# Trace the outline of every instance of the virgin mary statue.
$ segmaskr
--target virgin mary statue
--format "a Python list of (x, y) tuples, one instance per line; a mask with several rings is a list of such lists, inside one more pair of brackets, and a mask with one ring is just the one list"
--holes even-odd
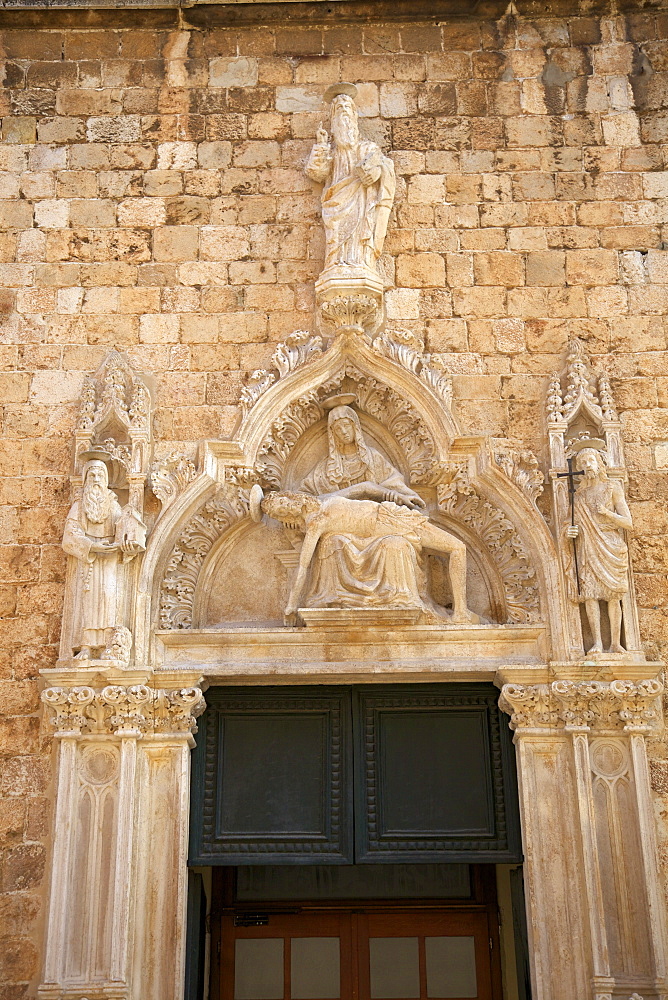
[(426, 610), (432, 605), (426, 593), (426, 578), (422, 567), (420, 539), (415, 529), (416, 521), (426, 521), (427, 517), (416, 508), (424, 507), (424, 502), (405, 482), (401, 474), (384, 456), (365, 441), (357, 412), (347, 405), (337, 405), (330, 410), (328, 421), (328, 453), (302, 482), (302, 489), (321, 498), (343, 496), (356, 501), (375, 500), (381, 503), (382, 530), (376, 529), (371, 537), (338, 533), (324, 534), (319, 541), (313, 564), (310, 593), (306, 603), (311, 607), (357, 607), (418, 608)]

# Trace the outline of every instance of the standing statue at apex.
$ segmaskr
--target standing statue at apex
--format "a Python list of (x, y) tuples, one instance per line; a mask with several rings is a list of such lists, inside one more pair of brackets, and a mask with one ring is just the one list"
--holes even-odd
[(357, 109), (354, 102), (356, 87), (345, 83), (330, 87), (324, 99), (331, 99), (331, 118), (332, 144), (325, 129), (320, 127), (305, 170), (309, 178), (324, 185), (322, 196), (322, 214), (326, 238), (325, 273), (331, 269), (351, 268), (376, 274), (376, 261), (381, 255), (396, 187), (394, 164), (374, 142), (360, 138)]

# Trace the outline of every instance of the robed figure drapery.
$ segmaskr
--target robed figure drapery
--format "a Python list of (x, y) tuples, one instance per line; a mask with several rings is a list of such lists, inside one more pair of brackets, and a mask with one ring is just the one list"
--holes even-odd
[(365, 441), (358, 415), (350, 405), (338, 405), (330, 409), (327, 428), (328, 453), (302, 482), (302, 490), (320, 497), (336, 494), (352, 496), (359, 500), (369, 496), (386, 498), (378, 515), (383, 521), (380, 537), (372, 538), (343, 534), (327, 534), (321, 540), (313, 569), (308, 606), (425, 608), (428, 599), (426, 595), (426, 577), (419, 558), (420, 542), (415, 532), (414, 518), (428, 520), (411, 506), (421, 506), (422, 500), (406, 484), (401, 474), (384, 456)]
[(278, 493), (267, 499), (264, 509), (287, 524), (305, 531), (297, 576), (292, 586), (285, 619), (292, 624), (311, 572), (305, 607), (336, 608), (415, 609), (431, 618), (441, 619), (448, 614), (429, 597), (423, 561), (423, 548), (448, 556), (453, 595), (453, 621), (465, 622), (473, 619), (466, 606), (466, 550), (463, 542), (429, 522), (422, 498), (407, 485), (398, 469), (365, 441), (358, 415), (349, 404), (355, 398), (344, 394), (325, 402), (329, 410), (327, 429), (328, 453), (303, 481), (301, 494)]
[[(571, 600), (584, 603), (593, 639), (589, 652), (603, 652), (600, 605), (601, 600), (607, 603), (610, 626), (610, 652), (617, 653), (625, 652), (621, 642), (622, 611), (621, 600), (629, 589), (629, 554), (624, 532), (632, 527), (632, 521), (621, 483), (608, 479), (604, 460), (599, 451), (592, 447), (583, 447), (576, 456), (576, 470), (583, 473), (582, 481), (575, 491), (573, 503), (573, 525), (567, 525), (563, 534), (565, 565)], [(577, 574), (575, 560), (577, 554)]]
[(67, 516), (62, 543), (64, 551), (76, 560), (74, 571), (70, 574), (74, 615), (73, 648), (79, 650), (78, 657), (84, 659), (93, 656), (96, 649), (103, 653), (110, 643), (114, 629), (126, 627), (123, 610), (123, 578), (127, 563), (145, 548), (146, 529), (137, 512), (128, 507), (122, 508), (114, 492), (108, 488), (108, 473), (104, 462), (92, 459), (84, 468), (82, 499), (75, 501)]
[(320, 128), (305, 169), (311, 179), (324, 185), (322, 196), (322, 215), (326, 237), (325, 272), (338, 266), (376, 271), (376, 262), (382, 251), (396, 186), (394, 165), (375, 142), (359, 138), (357, 110), (350, 92), (356, 89), (348, 85), (341, 86), (348, 91), (336, 93), (332, 102), (332, 148), (326, 130)]

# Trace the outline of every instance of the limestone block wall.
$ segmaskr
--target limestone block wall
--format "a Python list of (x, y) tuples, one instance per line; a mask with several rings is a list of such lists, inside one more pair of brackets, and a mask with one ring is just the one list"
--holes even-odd
[[(230, 435), (237, 418), (239, 393), (253, 370), (267, 366), (278, 340), (313, 323), (313, 281), (321, 270), (324, 246), (317, 189), (301, 172), (317, 128), (327, 115), (320, 96), (334, 80), (358, 81), (363, 133), (379, 142), (396, 163), (398, 189), (383, 260), (390, 325), (425, 335), (427, 351), (442, 355), (451, 367), (458, 415), (465, 432), (517, 436), (547, 462), (542, 404), (549, 374), (561, 369), (568, 336), (580, 336), (596, 365), (608, 372), (622, 417), (630, 478), (627, 491), (636, 529), (632, 543), (643, 638), (651, 658), (668, 654), (666, 509), (668, 505), (668, 354), (668, 12), (608, 16), (461, 18), (446, 22), (295, 25), (277, 23), (251, 29), (189, 27), (186, 12), (170, 28), (118, 27), (111, 10), (106, 25), (83, 29), (84, 18), (3, 29), (0, 164), (0, 374), (0, 605), (3, 615), (0, 657), (0, 927), (0, 1000), (33, 997), (39, 973), (44, 870), (49, 850), (51, 739), (38, 711), (37, 671), (56, 661), (65, 570), (60, 540), (68, 504), (75, 411), (84, 376), (96, 369), (112, 345), (126, 352), (135, 366), (156, 376), (158, 456), (178, 449), (194, 458), (197, 439)], [(652, 766), (664, 864), (668, 879), (668, 745), (654, 740)]]

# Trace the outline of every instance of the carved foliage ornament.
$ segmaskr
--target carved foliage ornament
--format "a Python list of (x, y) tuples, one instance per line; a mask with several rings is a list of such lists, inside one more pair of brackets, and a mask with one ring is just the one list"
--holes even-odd
[(534, 570), (529, 561), (529, 553), (512, 523), (503, 512), (477, 494), (463, 471), (459, 469), (449, 484), (438, 485), (438, 507), (451, 518), (465, 522), (487, 546), (498, 569), (503, 585), (509, 622), (528, 623), (541, 621), (538, 583)]
[(577, 682), (565, 680), (535, 685), (508, 684), (503, 687), (499, 703), (502, 710), (511, 715), (511, 729), (574, 729), (635, 732), (645, 732), (658, 727), (661, 717), (659, 698), (663, 691), (663, 685), (659, 679), (647, 679), (637, 682), (626, 680)]
[(170, 556), (161, 586), (159, 609), (161, 628), (188, 628), (192, 626), (193, 605), (198, 575), (203, 562), (215, 541), (233, 524), (248, 513), (249, 506), (248, 491), (233, 485), (224, 485), (191, 519), (179, 538)]
[(273, 365), (277, 371), (278, 375), (271, 371), (265, 370), (255, 370), (250, 377), (249, 382), (241, 391), (240, 400), (243, 417), (247, 415), (261, 396), (279, 379), (284, 377), (294, 370), (319, 356), (322, 352), (322, 338), (318, 335), (312, 335), (309, 331), (298, 330), (288, 336), (285, 342), (279, 344), (271, 359)]
[(140, 684), (128, 686), (109, 685), (101, 689), (85, 686), (77, 686), (69, 688), (53, 687), (46, 689), (41, 696), (42, 700), (54, 713), (52, 723), (58, 733), (67, 734), (113, 733), (119, 735), (140, 735), (144, 733), (179, 732), (188, 733), (196, 731), (196, 719), (206, 707), (202, 691), (196, 687), (173, 690), (155, 689)]
[(324, 417), (326, 411), (322, 404), (325, 399), (341, 390), (344, 379), (350, 380), (355, 391), (357, 408), (379, 420), (397, 441), (405, 454), (410, 472), (410, 481), (414, 484), (427, 484), (436, 473), (435, 465), (436, 445), (424, 422), (411, 405), (404, 400), (393, 390), (377, 380), (362, 373), (349, 361), (333, 378), (291, 403), (276, 421), (260, 447), (257, 468), (259, 474), (266, 484), (281, 488), (286, 459), (304, 432)]
[(512, 482), (516, 483), (535, 505), (537, 499), (543, 491), (544, 477), (538, 466), (538, 460), (530, 450), (525, 448), (520, 442), (513, 439), (503, 439), (497, 438), (492, 440), (494, 460), (496, 464)]
[(151, 467), (151, 489), (160, 502), (163, 509), (167, 508), (173, 501), (197, 476), (197, 471), (194, 463), (175, 450), (165, 458), (154, 462)]
[(404, 330), (384, 331), (375, 338), (372, 345), (374, 350), (399, 364), (416, 375), (426, 384), (450, 407), (452, 402), (452, 379), (439, 355), (425, 353), (423, 341), (412, 332)]

